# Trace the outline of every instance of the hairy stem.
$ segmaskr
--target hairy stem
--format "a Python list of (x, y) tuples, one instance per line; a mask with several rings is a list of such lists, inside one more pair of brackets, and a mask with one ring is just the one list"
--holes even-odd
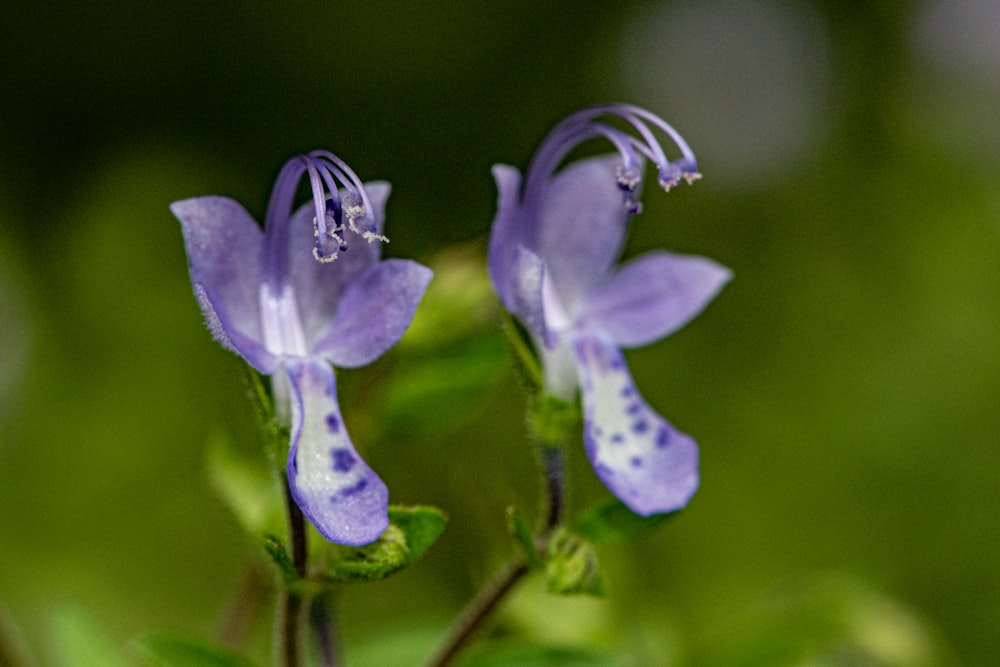
[(445, 640), (434, 655), (425, 663), (425, 667), (443, 667), (449, 664), (472, 639), (481, 626), (516, 583), (531, 570), (524, 561), (518, 559), (507, 564), (480, 592), (467, 606), (452, 626)]
[[(502, 568), (483, 588), (461, 613), (451, 627), (444, 641), (433, 656), (425, 663), (425, 667), (444, 667), (452, 662), (471, 641), (505, 597), (524, 576), (530, 572), (530, 567), (522, 558), (515, 558)], [(544, 511), (545, 518), (535, 542), (540, 553), (544, 553), (551, 533), (562, 523), (565, 511), (565, 481), (563, 451), (559, 446), (543, 445), (541, 450), (543, 471), (545, 479), (546, 507)]]
[(565, 481), (563, 448), (561, 446), (543, 445), (541, 451), (543, 470), (545, 478), (547, 495), (546, 500), (547, 506), (546, 517), (541, 537), (546, 537), (563, 522), (565, 511)]

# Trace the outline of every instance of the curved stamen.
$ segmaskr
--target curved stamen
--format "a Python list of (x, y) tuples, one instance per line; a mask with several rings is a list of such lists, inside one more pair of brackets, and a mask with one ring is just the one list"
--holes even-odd
[[(324, 263), (335, 260), (343, 244), (343, 239), (338, 235), (339, 219), (339, 194), (334, 181), (330, 174), (315, 160), (307, 160), (307, 168), (313, 199), (315, 214), (313, 221), (316, 240), (313, 250), (313, 255), (316, 260)], [(331, 192), (331, 197), (327, 198), (324, 186)], [(332, 216), (329, 208), (333, 209)], [(328, 206), (328, 202), (333, 206)]]
[[(668, 192), (683, 179), (690, 184), (700, 177), (694, 153), (680, 134), (660, 117), (640, 107), (622, 104), (610, 104), (586, 108), (565, 118), (546, 136), (528, 167), (523, 188), (523, 202), (527, 211), (536, 208), (547, 181), (574, 147), (589, 139), (602, 136), (610, 141), (624, 161), (617, 173), (617, 184), (624, 194), (624, 202), (629, 214), (639, 213), (641, 207), (636, 195), (641, 181), (641, 164), (636, 155), (641, 155), (655, 164), (658, 170), (658, 185)], [(668, 159), (661, 143), (657, 140), (653, 128), (660, 130), (669, 137), (683, 155), (674, 161)], [(625, 122), (638, 137), (597, 120), (602, 116), (614, 116)]]
[(387, 238), (375, 232), (376, 224), (371, 201), (363, 182), (343, 160), (328, 151), (319, 150), (291, 158), (281, 169), (275, 183), (265, 217), (265, 280), (275, 288), (280, 288), (288, 279), (288, 225), (300, 179), (306, 173), (313, 198), (315, 243), (312, 253), (315, 259), (324, 263), (334, 261), (339, 254), (347, 249), (344, 220), (346, 216), (349, 229), (370, 243), (376, 240), (387, 242)]
[(546, 186), (549, 177), (572, 149), (591, 138), (604, 137), (613, 144), (622, 158), (623, 164), (620, 170), (618, 184), (626, 195), (626, 199), (630, 207), (635, 202), (628, 202), (629, 198), (636, 192), (641, 179), (641, 163), (634, 149), (636, 144), (632, 137), (609, 125), (597, 122), (570, 123), (563, 120), (544, 140), (529, 164), (524, 184), (523, 202), (525, 208), (530, 210), (537, 205)]
[[(351, 231), (361, 236), (370, 243), (375, 241), (388, 242), (388, 238), (375, 232), (376, 223), (373, 217), (373, 207), (367, 190), (361, 180), (352, 169), (337, 156), (327, 151), (313, 151), (310, 156), (320, 161), (328, 171), (346, 190), (343, 203), (343, 213), (347, 218), (348, 226)], [(367, 224), (361, 223), (366, 229), (359, 228), (358, 222), (368, 220)], [(328, 186), (333, 190), (334, 186), (328, 182)], [(346, 244), (341, 249), (346, 251)]]
[(338, 157), (328, 151), (322, 150), (316, 150), (309, 154), (310, 157), (324, 160), (331, 171), (336, 176), (338, 181), (348, 190), (352, 190), (360, 196), (363, 205), (368, 211), (372, 211), (372, 204), (362, 181), (350, 167)]

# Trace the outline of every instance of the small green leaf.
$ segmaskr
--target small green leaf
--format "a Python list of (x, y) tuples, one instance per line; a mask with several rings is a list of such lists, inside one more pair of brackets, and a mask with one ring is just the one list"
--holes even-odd
[(244, 529), (253, 536), (258, 536), (281, 529), (283, 501), (273, 474), (263, 456), (255, 460), (237, 453), (231, 440), (222, 430), (215, 430), (210, 435), (206, 451), (206, 464), (210, 483), (216, 492), (228, 506)]
[(362, 581), (375, 581), (387, 577), (412, 564), (436, 541), (443, 531), (447, 520), (446, 515), (436, 508), (425, 506), (406, 507), (390, 506), (389, 511), (390, 525), (378, 540), (368, 545), (357, 547), (331, 545), (329, 552), (332, 556), (328, 576), (331, 581), (342, 583)]
[(224, 648), (212, 645), (202, 640), (165, 634), (151, 634), (134, 639), (132, 643), (138, 653), (147, 665), (154, 667), (254, 667), (252, 662)]
[(424, 554), (442, 534), (447, 522), (447, 515), (439, 509), (431, 506), (389, 506), (389, 516), (391, 524), (398, 526), (405, 532), (408, 548), (408, 554), (412, 562)]
[(546, 563), (547, 590), (551, 593), (565, 595), (586, 594), (599, 596), (604, 594), (603, 582), (598, 568), (597, 557), (592, 544), (587, 540), (566, 531), (560, 531), (553, 536), (549, 543), (549, 557)]
[(663, 524), (678, 513), (658, 514), (646, 517), (635, 514), (618, 499), (611, 499), (595, 506), (584, 512), (573, 525), (572, 530), (579, 535), (595, 543), (612, 543), (624, 541), (649, 531)]
[(507, 507), (507, 520), (508, 530), (517, 543), (521, 548), (529, 565), (536, 569), (543, 567), (543, 561), (535, 546), (533, 535), (524, 516), (513, 507)]

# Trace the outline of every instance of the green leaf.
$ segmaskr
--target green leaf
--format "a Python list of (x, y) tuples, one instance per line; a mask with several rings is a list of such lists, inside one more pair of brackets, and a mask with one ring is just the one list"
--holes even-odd
[(560, 531), (555, 534), (549, 543), (549, 557), (546, 563), (547, 590), (551, 593), (565, 595), (586, 594), (599, 596), (604, 594), (603, 582), (598, 568), (597, 557), (592, 544), (588, 541), (567, 531)]
[(508, 530), (517, 543), (521, 548), (529, 565), (536, 569), (543, 567), (543, 561), (535, 546), (533, 535), (524, 516), (513, 507), (507, 507), (507, 522)]
[(389, 506), (389, 516), (391, 524), (399, 526), (406, 535), (410, 558), (414, 560), (420, 557), (433, 545), (443, 532), (447, 522), (447, 515), (440, 509), (429, 506)]
[(214, 490), (226, 504), (246, 531), (255, 537), (282, 529), (283, 499), (270, 466), (264, 459), (254, 460), (237, 452), (229, 436), (220, 430), (215, 430), (210, 435), (206, 450), (206, 464), (209, 480)]
[(127, 663), (123, 652), (109, 635), (89, 613), (77, 608), (70, 608), (57, 613), (53, 620), (53, 642), (58, 664), (67, 667), (124, 667)]
[(377, 541), (361, 547), (350, 547), (332, 544), (328, 552), (331, 558), (328, 568), (330, 581), (342, 583), (364, 581), (375, 581), (389, 576), (410, 565), (426, 552), (443, 532), (447, 519), (446, 515), (439, 509), (427, 506), (402, 507), (393, 505), (389, 509), (390, 525)]
[(678, 513), (658, 514), (645, 517), (636, 514), (620, 501), (616, 499), (610, 499), (585, 511), (572, 526), (573, 532), (595, 543), (612, 543), (625, 541), (660, 526)]
[(136, 638), (132, 643), (138, 653), (147, 665), (154, 667), (254, 667), (253, 663), (227, 649), (212, 645), (202, 640), (165, 634), (152, 634)]

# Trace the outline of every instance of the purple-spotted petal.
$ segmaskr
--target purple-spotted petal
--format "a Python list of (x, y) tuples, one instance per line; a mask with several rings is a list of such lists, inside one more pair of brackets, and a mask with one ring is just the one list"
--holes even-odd
[(616, 174), (621, 159), (617, 154), (576, 161), (557, 173), (547, 186), (538, 220), (538, 246), (534, 249), (543, 260), (563, 301), (572, 313), (578, 300), (604, 279), (620, 254), (626, 231), (628, 217), (622, 194), (617, 185)]
[[(350, 232), (346, 233), (348, 248), (340, 252), (336, 260), (326, 263), (318, 262), (313, 255), (316, 239), (314, 235), (315, 206), (311, 200), (294, 212), (287, 227), (289, 238), (289, 266), (303, 329), (307, 341), (315, 341), (330, 327), (343, 292), (347, 286), (356, 276), (379, 260), (382, 250), (382, 243), (377, 241), (371, 243)], [(365, 183), (374, 209), (371, 213), (376, 224), (375, 232), (381, 234), (383, 229), (385, 204), (391, 187), (387, 182)], [(342, 198), (346, 191), (341, 191)]]
[[(250, 340), (263, 342), (259, 304), (260, 263), (263, 234), (258, 225), (240, 204), (225, 197), (207, 196), (174, 202), (170, 208), (181, 223), (192, 284), (201, 287), (210, 297), (212, 311), (227, 331), (231, 343), (239, 335)], [(210, 319), (204, 294), (196, 294), (216, 338), (226, 344)]]
[(617, 348), (592, 338), (581, 338), (576, 341), (575, 350), (579, 366), (585, 425), (584, 435), (587, 454), (598, 477), (620, 500), (636, 513), (644, 516), (674, 511), (684, 507), (698, 486), (698, 450), (695, 441), (689, 436), (677, 430), (646, 403), (636, 389), (621, 353)]
[(380, 356), (401, 338), (408, 326), (432, 276), (431, 270), (411, 260), (390, 259), (371, 266), (356, 277), (346, 288), (339, 303), (332, 325), (312, 349), (311, 353), (323, 356), (339, 367), (358, 367), (369, 363)]
[(492, 169), (498, 188), (498, 198), (497, 211), (491, 229), (488, 260), (490, 277), (500, 300), (510, 312), (515, 312), (515, 264), (518, 248), (535, 245), (528, 235), (532, 230), (523, 218), (520, 206), (521, 175), (516, 168), (497, 164)]
[(622, 347), (634, 347), (649, 344), (677, 330), (701, 312), (731, 277), (731, 271), (712, 260), (698, 256), (682, 255), (659, 251), (647, 254), (626, 264), (609, 280), (596, 288), (588, 297), (586, 303), (580, 310), (578, 325), (582, 330), (609, 337)]
[(288, 479), (292, 495), (305, 516), (323, 536), (336, 544), (363, 545), (376, 540), (388, 525), (388, 490), (383, 482), (359, 456), (347, 434), (338, 405), (333, 370), (326, 362), (318, 360), (289, 360), (286, 367), (292, 390), (292, 436), (287, 468)]

